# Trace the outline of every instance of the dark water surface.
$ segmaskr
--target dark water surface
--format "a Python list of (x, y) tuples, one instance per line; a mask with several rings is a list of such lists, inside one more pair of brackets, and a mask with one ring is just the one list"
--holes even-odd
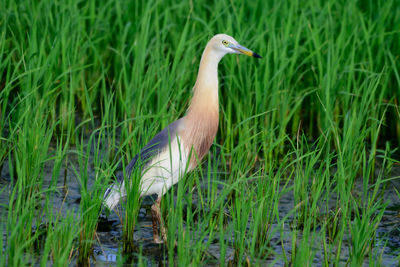
[[(374, 252), (377, 258), (382, 257), (382, 266), (399, 266), (398, 256), (400, 245), (400, 201), (395, 191), (400, 189), (400, 179), (393, 179), (387, 183), (387, 187), (384, 194), (384, 199), (389, 203), (376, 232), (376, 242), (374, 242)], [(113, 211), (106, 220), (100, 220), (97, 233), (98, 239), (94, 245), (95, 266), (108, 266), (116, 264), (121, 249), (122, 229), (119, 217)], [(166, 258), (164, 246), (152, 243), (152, 226), (150, 209), (152, 198), (145, 198), (142, 202), (134, 237), (137, 246), (141, 248), (143, 259), (149, 266), (165, 262)], [(64, 215), (68, 211), (79, 212), (80, 186), (73, 174), (72, 167), (68, 166), (67, 179), (68, 190), (67, 195), (60, 193), (54, 200), (54, 210), (60, 210)], [(276, 231), (270, 244), (277, 255), (282, 255), (282, 240), (288, 258), (292, 249), (292, 233), (289, 220), (283, 233)], [(10, 179), (7, 162), (5, 162), (0, 179), (0, 189), (7, 187), (0, 195), (0, 204), (8, 204)], [(283, 215), (294, 209), (294, 201), (293, 192), (291, 191), (282, 196), (279, 201), (279, 213)], [(208, 254), (209, 262), (213, 262), (218, 265), (220, 254), (220, 247), (218, 243), (214, 243), (209, 246)], [(312, 249), (315, 254), (314, 266), (322, 266), (323, 254), (322, 242), (316, 240), (315, 244)], [(52, 166), (47, 164), (44, 171), (45, 182), (43, 189), (49, 185), (52, 173)], [(348, 242), (344, 241), (341, 258), (343, 265), (345, 265), (349, 254)], [(234, 248), (228, 243), (226, 262), (233, 259)], [(265, 264), (274, 263), (274, 266), (284, 266), (284, 261), (271, 258)], [(400, 167), (395, 166), (390, 176), (396, 177), (400, 176)], [(359, 178), (354, 190), (362, 190), (362, 185)], [(0, 205), (0, 214), (7, 214), (5, 208)], [(61, 177), (58, 184), (61, 189), (64, 184)], [(94, 171), (90, 176), (92, 183), (94, 178)], [(226, 236), (226, 240), (233, 240), (232, 236)], [(74, 165), (74, 160), (70, 157), (70, 162)], [(5, 222), (6, 218), (1, 218), (1, 223)], [(369, 265), (367, 257), (364, 264)], [(196, 198), (192, 202), (196, 206)], [(3, 232), (4, 240), (7, 233)], [(273, 230), (278, 225), (272, 225)], [(60, 171), (64, 174), (64, 168)]]

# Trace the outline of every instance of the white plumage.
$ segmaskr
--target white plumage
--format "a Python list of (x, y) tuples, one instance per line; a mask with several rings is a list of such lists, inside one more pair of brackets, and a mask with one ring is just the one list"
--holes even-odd
[[(160, 153), (154, 156), (146, 165), (143, 170), (140, 185), (140, 196), (153, 195), (163, 196), (168, 190), (168, 189), (178, 182), (181, 177), (185, 174), (185, 171), (190, 171), (188, 164), (188, 152), (179, 136), (177, 136), (171, 140), (170, 144)], [(106, 197), (105, 204), (111, 211), (120, 201), (120, 200), (126, 197), (125, 182), (124, 180), (121, 184), (114, 184), (109, 195)]]

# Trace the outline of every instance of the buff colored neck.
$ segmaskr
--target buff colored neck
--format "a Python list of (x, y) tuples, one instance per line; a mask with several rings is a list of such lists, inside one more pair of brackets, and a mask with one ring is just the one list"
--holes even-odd
[(196, 158), (201, 160), (207, 152), (212, 144), (218, 129), (219, 114), (218, 109), (218, 64), (223, 55), (220, 51), (219, 53), (213, 49), (212, 41), (211, 40), (204, 50), (200, 64), (198, 76), (194, 88), (194, 94), (190, 105), (187, 114), (184, 119), (184, 129), (181, 133), (182, 140), (186, 147), (187, 151), (194, 149), (196, 156), (191, 157), (191, 162), (188, 169), (193, 169), (197, 164)]
[(199, 108), (203, 112), (210, 111), (214, 113), (216, 111), (218, 115), (218, 65), (223, 55), (217, 52), (213, 49), (211, 44), (208, 44), (205, 49), (202, 56), (201, 60), (198, 74), (196, 82), (194, 88), (194, 94), (187, 114), (190, 118), (192, 116), (196, 117), (196, 112), (199, 112)]

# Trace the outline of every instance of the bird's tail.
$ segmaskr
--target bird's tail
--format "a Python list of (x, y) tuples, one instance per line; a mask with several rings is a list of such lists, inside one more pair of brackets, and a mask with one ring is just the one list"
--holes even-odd
[(114, 209), (118, 204), (122, 198), (124, 198), (126, 194), (123, 192), (125, 192), (123, 184), (122, 185), (118, 183), (115, 183), (106, 189), (104, 196), (104, 206), (106, 206), (110, 211)]

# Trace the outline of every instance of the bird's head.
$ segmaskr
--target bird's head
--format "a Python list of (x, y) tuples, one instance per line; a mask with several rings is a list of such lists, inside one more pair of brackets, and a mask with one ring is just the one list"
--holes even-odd
[(219, 52), (224, 55), (228, 53), (239, 54), (243, 54), (257, 58), (261, 58), (261, 56), (247, 48), (241, 45), (232, 37), (228, 35), (224, 34), (217, 34), (209, 41), (212, 45), (213, 49)]

